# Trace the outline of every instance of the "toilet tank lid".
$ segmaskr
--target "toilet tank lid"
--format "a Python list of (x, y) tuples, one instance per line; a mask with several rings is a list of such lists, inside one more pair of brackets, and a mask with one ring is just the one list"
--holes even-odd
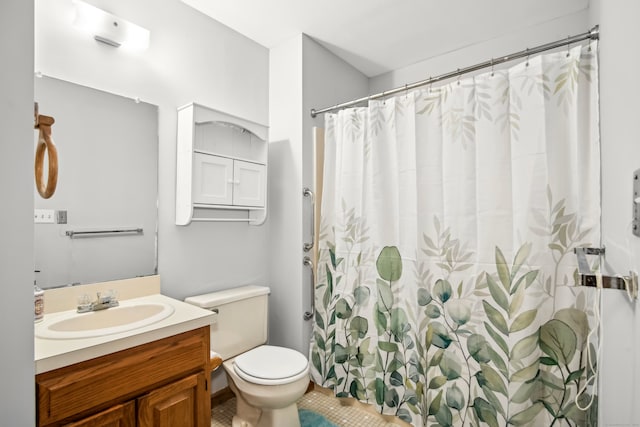
[(270, 292), (270, 287), (250, 285), (204, 294), (195, 296), (187, 297), (184, 302), (204, 308), (211, 308), (244, 299), (264, 295), (268, 295)]

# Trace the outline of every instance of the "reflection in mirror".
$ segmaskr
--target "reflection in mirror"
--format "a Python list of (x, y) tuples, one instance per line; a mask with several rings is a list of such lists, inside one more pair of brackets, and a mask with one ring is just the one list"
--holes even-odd
[(55, 117), (52, 133), (58, 150), (59, 170), (58, 183), (55, 195), (47, 200), (40, 198), (34, 186), (35, 212), (34, 236), (36, 281), (41, 288), (48, 288), (80, 283), (90, 283), (157, 274), (158, 111), (156, 106), (49, 77), (35, 78), (35, 100), (38, 104), (40, 113)]

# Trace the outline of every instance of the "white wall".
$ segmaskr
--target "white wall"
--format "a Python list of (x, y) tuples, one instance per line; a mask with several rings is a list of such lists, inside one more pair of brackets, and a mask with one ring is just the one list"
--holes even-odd
[(323, 117), (310, 118), (310, 108), (336, 104), (346, 98), (365, 96), (369, 80), (365, 76), (305, 35), (297, 35), (270, 50), (270, 133), (269, 200), (270, 222), (269, 255), (271, 296), (270, 303), (270, 343), (295, 348), (304, 354), (308, 353), (311, 328), (311, 321), (303, 321), (303, 313), (310, 308), (310, 273), (303, 265), (303, 239), (309, 242), (310, 217), (309, 202), (302, 197), (303, 187), (313, 187), (312, 176), (312, 126), (323, 126)]
[[(640, 2), (633, 0), (618, 0), (614, 1), (592, 0), (590, 7), (591, 24), (600, 24), (600, 92), (602, 159), (602, 223), (607, 266), (612, 273), (627, 274), (630, 269), (640, 270), (640, 238), (631, 235), (632, 191), (633, 171), (640, 168), (640, 109), (637, 101), (640, 97), (640, 87), (637, 81), (637, 75), (640, 68), (640, 55), (635, 45), (640, 38), (640, 30), (637, 19), (640, 15)], [(604, 332), (601, 369), (601, 426), (640, 426), (640, 329), (640, 319), (638, 302), (631, 304), (623, 292), (609, 291), (604, 294), (603, 322)]]
[[(370, 93), (377, 93), (394, 88), (433, 77), (482, 62), (522, 50), (529, 46), (535, 46), (565, 38), (569, 35), (579, 34), (588, 30), (588, 14), (586, 10), (575, 14), (568, 15), (534, 26), (521, 28), (517, 31), (494, 39), (472, 44), (464, 48), (424, 60), (415, 64), (374, 77), (370, 79)], [(474, 34), (468, 34), (468, 39), (471, 43), (474, 39)], [(464, 32), (464, 27), (459, 30)]]
[(159, 272), (161, 276), (163, 293), (178, 298), (247, 283), (266, 283), (268, 276), (267, 258), (263, 255), (267, 249), (268, 225), (256, 227), (241, 223), (195, 223), (185, 227), (175, 226), (176, 108), (190, 102), (195, 102), (266, 125), (268, 119), (268, 50), (243, 36), (201, 14), (178, 0), (139, 0), (134, 2), (125, 0), (89, 0), (90, 4), (151, 30), (150, 49), (138, 53), (117, 49), (95, 42), (92, 38), (84, 37), (70, 24), (73, 14), (72, 2), (68, 0), (36, 0), (36, 44), (35, 69), (47, 75), (159, 105)]
[(272, 290), (270, 298), (270, 323), (269, 338), (271, 344), (290, 347), (306, 353), (302, 341), (303, 322), (302, 317), (302, 263), (300, 255), (302, 246), (302, 111), (302, 36), (298, 36), (285, 41), (270, 51), (269, 86), (270, 90), (269, 105), (269, 122), (270, 130), (268, 196), (269, 218), (269, 246), (267, 254), (269, 262), (269, 283)]
[(0, 5), (0, 54), (3, 59), (0, 69), (0, 128), (2, 132), (0, 148), (0, 197), (3, 207), (0, 211), (0, 233), (2, 237), (0, 249), (0, 284), (2, 291), (0, 302), (0, 335), (3, 345), (0, 372), (2, 383), (0, 390), (0, 419), (3, 425), (20, 427), (35, 425), (33, 341), (33, 320), (34, 306), (32, 289), (33, 271), (33, 152), (33, 82), (32, 78), (33, 60), (33, 2), (21, 0), (4, 0)]

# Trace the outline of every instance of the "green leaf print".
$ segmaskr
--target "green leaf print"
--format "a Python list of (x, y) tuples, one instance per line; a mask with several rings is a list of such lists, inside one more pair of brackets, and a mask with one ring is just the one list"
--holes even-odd
[(398, 248), (394, 246), (388, 246), (383, 248), (378, 257), (376, 265), (379, 276), (385, 281), (392, 282), (399, 280), (402, 274), (402, 260)]
[(401, 308), (395, 308), (391, 310), (391, 314), (390, 331), (394, 338), (397, 342), (401, 342), (406, 333), (410, 330), (410, 326), (405, 311)]
[(518, 413), (513, 415), (509, 420), (509, 424), (516, 426), (521, 426), (526, 425), (533, 421), (540, 412), (544, 407), (541, 403), (534, 403), (534, 404), (522, 411)]
[(451, 408), (461, 411), (465, 406), (465, 397), (461, 389), (454, 383), (452, 386), (447, 389), (446, 394), (446, 404)]
[(497, 419), (497, 412), (495, 408), (488, 402), (484, 399), (479, 397), (475, 397), (473, 404), (474, 412), (480, 420), (486, 423), (491, 427), (498, 427), (499, 425)]
[(336, 304), (336, 314), (339, 319), (346, 319), (350, 318), (352, 314), (352, 310), (348, 302), (343, 298), (341, 298)]
[(481, 335), (477, 334), (472, 334), (467, 340), (467, 346), (470, 356), (475, 360), (480, 363), (485, 363), (490, 361), (491, 357), (488, 351), (489, 346), (487, 341), (485, 337)]
[(453, 291), (450, 283), (446, 280), (439, 279), (436, 283), (433, 289), (433, 294), (443, 303), (447, 302), (452, 295)]
[(366, 318), (359, 316), (355, 316), (350, 322), (350, 332), (352, 339), (364, 339), (368, 331), (368, 321)]
[(575, 332), (565, 323), (556, 319), (552, 319), (540, 327), (540, 347), (543, 352), (560, 364), (565, 365), (571, 363), (577, 347), (577, 338)]
[(495, 263), (499, 278), (504, 288), (508, 292), (510, 292), (511, 280), (511, 275), (509, 271), (509, 268), (502, 252), (499, 247), (495, 247)]
[(432, 299), (431, 295), (427, 289), (423, 288), (419, 288), (418, 291), (418, 305), (421, 306), (427, 306), (432, 300)]
[(390, 285), (386, 282), (378, 278), (377, 282), (378, 296), (379, 294), (378, 309), (382, 312), (389, 312), (393, 304), (393, 293)]
[(486, 314), (491, 323), (501, 332), (505, 335), (508, 335), (509, 331), (506, 320), (502, 314), (490, 304), (486, 301), (482, 301), (483, 307)]

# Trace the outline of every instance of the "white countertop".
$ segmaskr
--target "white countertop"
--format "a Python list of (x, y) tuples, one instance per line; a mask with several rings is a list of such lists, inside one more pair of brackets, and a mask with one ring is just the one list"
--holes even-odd
[(69, 315), (69, 311), (46, 314), (43, 321), (35, 324), (35, 370), (37, 374), (73, 364), (129, 348), (144, 344), (211, 324), (214, 314), (209, 311), (160, 294), (154, 294), (122, 301), (133, 302), (162, 303), (172, 305), (175, 311), (168, 317), (155, 323), (134, 330), (96, 337), (73, 339), (47, 339), (37, 337), (38, 331), (64, 317)]

